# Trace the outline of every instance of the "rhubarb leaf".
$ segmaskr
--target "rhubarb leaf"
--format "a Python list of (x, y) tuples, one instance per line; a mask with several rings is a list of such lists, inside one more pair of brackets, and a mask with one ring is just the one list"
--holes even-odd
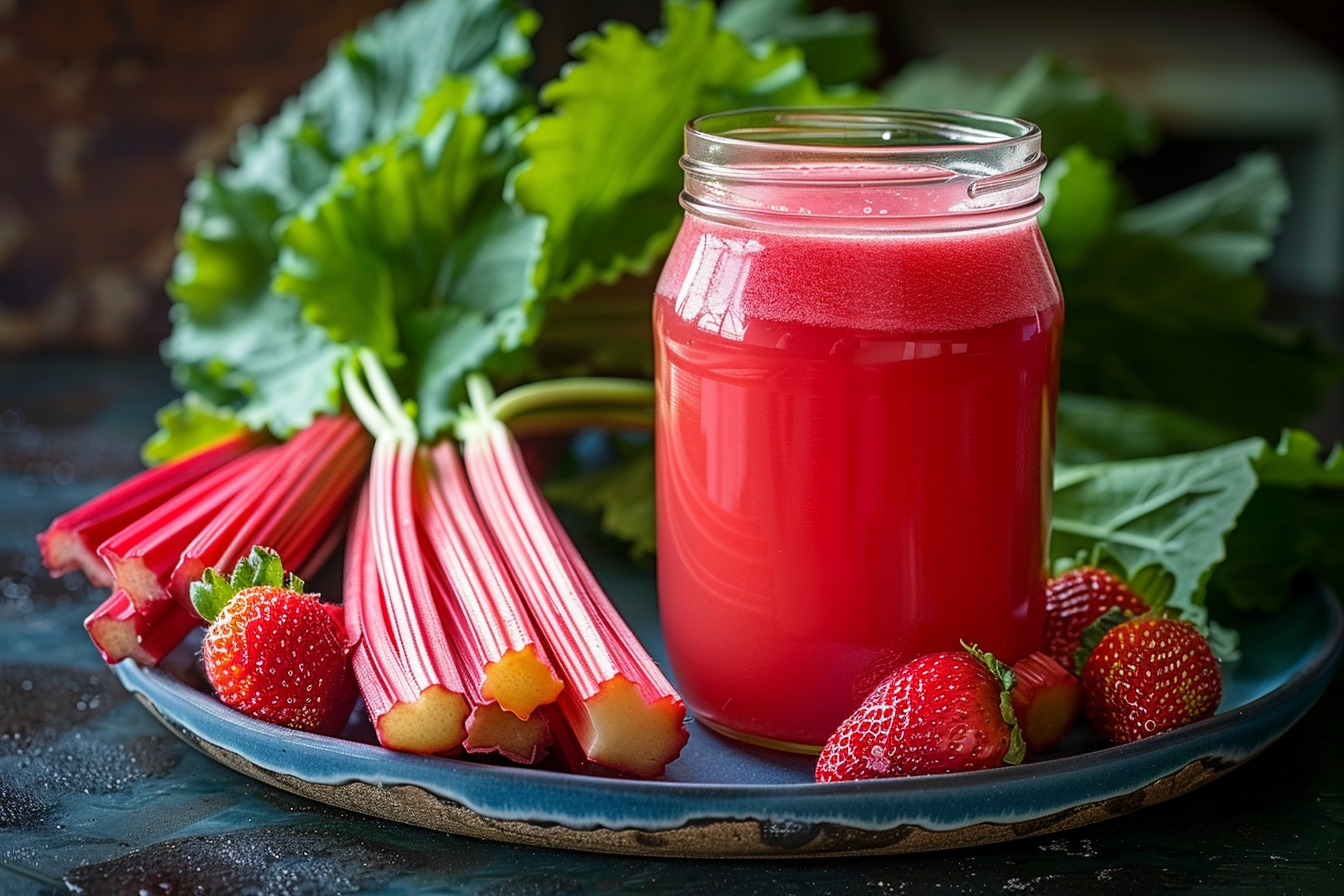
[[(1265, 287), (1249, 267), (1270, 246), (1282, 209), (1283, 177), (1276, 164), (1253, 155), (1219, 178), (1119, 215), (1113, 228), (1075, 257), (1067, 247), (1058, 272), (1070, 315), (1062, 349), (1062, 385), (1066, 390), (1136, 399), (1170, 406), (1244, 434), (1273, 434), (1314, 412), (1341, 372), (1340, 359), (1309, 333), (1284, 331), (1257, 320)], [(1085, 206), (1095, 194), (1095, 184), (1062, 176), (1056, 183), (1058, 205)], [(1068, 197), (1074, 189), (1083, 191), (1075, 203)]]
[(607, 23), (599, 34), (582, 35), (570, 47), (577, 61), (541, 91), (541, 100), (552, 108), (521, 141), (526, 160), (512, 178), (512, 195), (524, 210), (547, 217), (545, 294), (566, 296), (595, 281), (610, 283), (623, 273), (645, 273), (668, 250), (681, 220), (678, 198), (684, 180), (679, 166), (685, 122), (700, 114), (748, 106), (813, 104), (858, 101), (858, 92), (825, 93), (806, 70), (800, 50), (767, 43), (750, 47), (737, 36), (716, 27), (713, 5), (667, 4), (664, 29), (648, 37), (624, 22)]
[(767, 39), (796, 46), (803, 51), (808, 69), (822, 85), (834, 85), (863, 80), (877, 73), (883, 64), (876, 43), (878, 23), (872, 13), (850, 12), (834, 7), (813, 15), (810, 0), (728, 0), (718, 9), (718, 26), (750, 43)]
[(909, 64), (883, 86), (883, 103), (899, 108), (964, 109), (1027, 119), (1041, 126), (1045, 154), (1052, 157), (1073, 144), (1084, 144), (1097, 155), (1112, 159), (1153, 146), (1156, 131), (1147, 115), (1121, 102), (1095, 79), (1050, 54), (1036, 54), (1009, 76), (1003, 77), (978, 73), (950, 60), (919, 60)]
[(1056, 460), (1069, 465), (1155, 457), (1192, 452), (1216, 447), (1235, 440), (1239, 434), (1236, 430), (1210, 423), (1196, 416), (1154, 403), (1103, 396), (1064, 392), (1059, 395), (1056, 436)]
[(143, 445), (141, 451), (142, 459), (147, 466), (153, 466), (189, 453), (227, 436), (240, 432), (246, 428), (232, 412), (213, 406), (194, 393), (189, 393), (182, 399), (171, 403), (158, 411), (156, 416), (157, 430)]
[(1050, 557), (1067, 562), (1103, 551), (1115, 557), (1129, 570), (1142, 570), (1155, 563), (1175, 577), (1167, 605), (1197, 624), (1205, 624), (1204, 589), (1212, 569), (1225, 558), (1224, 540), (1259, 484), (1253, 466), (1266, 446), (1262, 439), (1248, 439), (1209, 450), (1169, 457), (1078, 466), (1056, 465), (1053, 524)]
[(1082, 143), (1070, 147), (1050, 163), (1042, 176), (1041, 187), (1044, 204), (1037, 221), (1049, 246), (1052, 260), (1059, 269), (1074, 267), (1103, 237), (1112, 225), (1119, 191), (1110, 161), (1096, 157)]
[(249, 302), (231, 301), (214, 320), (200, 320), (185, 304), (173, 308), (174, 329), (163, 348), (164, 356), (173, 364), (176, 384), (218, 407), (230, 409), (241, 423), (253, 429), (267, 428), (282, 438), (308, 426), (317, 414), (338, 411), (341, 397), (338, 368), (350, 349), (333, 342), (323, 330), (304, 320), (294, 299), (264, 290)]
[(1207, 181), (1124, 213), (1119, 219), (1118, 228), (1124, 234), (1143, 234), (1168, 240), (1189, 255), (1202, 259), (1214, 270), (1232, 274), (1248, 272), (1272, 253), (1280, 222), (1289, 205), (1288, 185), (1278, 157), (1266, 151), (1245, 156), (1231, 169)]
[(333, 183), (293, 217), (284, 233), (274, 290), (298, 296), (307, 319), (321, 325), (336, 343), (370, 347), (389, 368), (403, 368), (401, 380), (417, 398), (422, 432), (430, 439), (452, 422), (451, 411), (463, 397), (463, 376), (529, 339), (537, 327), (532, 310), (545, 221), (502, 203), (501, 194), (512, 120), (493, 124), (477, 110), (475, 89), (467, 81), (448, 79), (426, 103), (427, 113), (417, 127), (347, 159)]
[(651, 443), (625, 447), (623, 460), (604, 469), (549, 483), (546, 488), (547, 496), (554, 501), (599, 514), (603, 531), (630, 544), (630, 558), (640, 560), (653, 556), (656, 549), (656, 518), (654, 496), (654, 456)]
[(1275, 449), (1266, 448), (1255, 465), (1261, 484), (1227, 541), (1229, 559), (1215, 571), (1210, 587), (1240, 609), (1272, 612), (1280, 608), (1292, 593), (1293, 580), (1306, 570), (1315, 573), (1337, 591), (1344, 587), (1344, 450), (1337, 444), (1323, 461), (1320, 444), (1311, 434), (1298, 430), (1285, 431)]
[(163, 350), (179, 385), (236, 414), (241, 422), (286, 436), (340, 405), (336, 368), (348, 351), (302, 317), (294, 298), (273, 293), (269, 285), (287, 215), (325, 186), (343, 159), (411, 124), (422, 115), (425, 96), (449, 74), (460, 73), (472, 78), (480, 108), (493, 111), (514, 107), (529, 96), (516, 77), (531, 59), (527, 39), (538, 24), (535, 15), (506, 0), (417, 0), (380, 16), (334, 46), (326, 67), (260, 129), (242, 133), (234, 152), (234, 165), (215, 170), (205, 165), (189, 189), (178, 238), (179, 252), (168, 287), (175, 301), (173, 333)]

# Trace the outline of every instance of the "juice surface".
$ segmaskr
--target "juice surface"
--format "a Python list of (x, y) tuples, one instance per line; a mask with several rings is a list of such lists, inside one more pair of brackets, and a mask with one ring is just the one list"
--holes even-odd
[(1010, 662), (1039, 646), (1050, 504), (1054, 409), (1062, 312), (1057, 284), (1035, 221), (951, 234), (874, 234), (861, 237), (741, 229), (688, 216), (659, 282), (654, 310), (657, 377), (658, 564), (661, 612), (669, 656), (683, 694), (697, 717), (739, 733), (797, 744), (820, 745), (885, 673), (918, 655), (972, 641)]

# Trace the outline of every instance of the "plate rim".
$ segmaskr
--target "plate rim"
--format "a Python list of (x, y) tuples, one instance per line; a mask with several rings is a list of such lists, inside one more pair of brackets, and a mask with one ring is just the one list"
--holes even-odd
[[(212, 738), (197, 725), (164, 707), (162, 698), (184, 701), (212, 722), (273, 740), (273, 726), (231, 709), (165, 671), (123, 661), (115, 671), (125, 687), (151, 704), (171, 731), (180, 726), (201, 740), (278, 776), (290, 776), (318, 787), (360, 783), (383, 787), (406, 784), (463, 807), (488, 822), (513, 821), (558, 825), (577, 832), (599, 828), (661, 832), (711, 820), (734, 819), (766, 822), (790, 819), (813, 824), (841, 824), (858, 830), (881, 831), (902, 823), (921, 823), (926, 829), (951, 830), (982, 822), (1010, 822), (1024, 820), (1134, 792), (1136, 788), (1120, 784), (1112, 793), (1094, 793), (1089, 800), (1041, 805), (1026, 814), (1006, 817), (988, 806), (950, 823), (928, 818), (913, 819), (893, 811), (873, 813), (873, 802), (901, 805), (924, 798), (951, 800), (988, 789), (1008, 793), (1048, 778), (1069, 778), (1095, 770), (1104, 751), (1104, 766), (1148, 776), (1138, 790), (1203, 759), (1233, 767), (1250, 758), (1287, 731), (1316, 701), (1344, 650), (1344, 609), (1335, 595), (1324, 587), (1311, 590), (1328, 615), (1325, 630), (1285, 681), (1268, 692), (1213, 717), (1152, 739), (1018, 766), (932, 776), (831, 783), (719, 783), (591, 777), (541, 769), (487, 765), (442, 757), (425, 757), (396, 753), (380, 746), (301, 732), (288, 732), (284, 741), (305, 753), (350, 756), (367, 764), (394, 758), (401, 773), (386, 776), (349, 773), (321, 777), (295, 773), (292, 766), (272, 762)], [(507, 810), (482, 804), (460, 785), (474, 781), (485, 787), (545, 783), (553, 798), (579, 795), (615, 797), (638, 807), (640, 801), (706, 803), (705, 810), (661, 811), (656, 819), (638, 811), (621, 818), (603, 817), (600, 803), (583, 811)], [(1222, 736), (1242, 728), (1269, 730), (1249, 750), (1213, 750)], [(811, 805), (823, 797), (830, 807)]]

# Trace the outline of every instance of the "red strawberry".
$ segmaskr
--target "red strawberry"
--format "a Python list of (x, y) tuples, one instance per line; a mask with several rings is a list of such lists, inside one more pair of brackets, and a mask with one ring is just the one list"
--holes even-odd
[(1222, 685), (1219, 664), (1203, 635), (1190, 623), (1161, 617), (1142, 617), (1120, 623), (1105, 634), (1085, 662), (1082, 677), (1088, 721), (1097, 734), (1114, 742), (1129, 742), (1155, 735), (1214, 715), (1221, 699)]
[(1043, 653), (1034, 652), (1011, 666), (1015, 679), (1011, 693), (1014, 712), (1029, 752), (1036, 753), (1052, 748), (1070, 731), (1080, 715), (1083, 701), (1083, 691), (1079, 680), (1056, 661)]
[(1096, 567), (1082, 565), (1050, 580), (1046, 585), (1044, 651), (1068, 670), (1077, 672), (1081, 667), (1076, 662), (1075, 654), (1080, 645), (1080, 634), (1113, 606), (1136, 616), (1148, 612), (1149, 606), (1130, 589), (1126, 583), (1109, 571)]
[(816, 781), (823, 782), (967, 771), (1020, 762), (1024, 749), (1011, 707), (1012, 671), (989, 655), (969, 647), (963, 651), (929, 654), (911, 661), (888, 676), (829, 738), (817, 762)]
[(201, 647), (205, 673), (221, 702), (253, 717), (296, 729), (331, 734), (338, 732), (350, 714), (356, 693), (339, 609), (321, 603), (314, 595), (302, 593), (303, 582), (293, 575), (285, 576), (278, 555), (258, 546), (237, 567), (230, 581), (209, 569), (192, 587), (193, 604), (210, 624)]

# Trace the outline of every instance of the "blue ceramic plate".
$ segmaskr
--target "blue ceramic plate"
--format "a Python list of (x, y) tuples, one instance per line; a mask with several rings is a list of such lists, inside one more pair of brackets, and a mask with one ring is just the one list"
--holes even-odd
[[(231, 768), (285, 790), (351, 810), (454, 833), (510, 842), (612, 853), (713, 857), (862, 855), (919, 851), (993, 842), (1060, 831), (1152, 805), (1203, 785), (1256, 755), (1291, 727), (1321, 695), (1344, 646), (1344, 615), (1335, 596), (1316, 589), (1273, 617), (1242, 625), (1243, 659), (1224, 666), (1225, 697), (1216, 717), (1139, 743), (1106, 747), (1081, 725), (1059, 751), (1022, 766), (940, 776), (820, 785), (812, 783), (812, 759), (744, 746), (690, 722), (690, 743), (662, 781), (583, 777), (559, 772), (394, 753), (368, 741), (368, 730), (350, 729), (351, 741), (289, 731), (237, 713), (186, 682), (195, 677), (190, 661), (154, 670), (123, 661), (117, 675), (169, 728), (193, 746)], [(597, 570), (646, 644), (659, 651), (651, 576), (612, 562)]]

